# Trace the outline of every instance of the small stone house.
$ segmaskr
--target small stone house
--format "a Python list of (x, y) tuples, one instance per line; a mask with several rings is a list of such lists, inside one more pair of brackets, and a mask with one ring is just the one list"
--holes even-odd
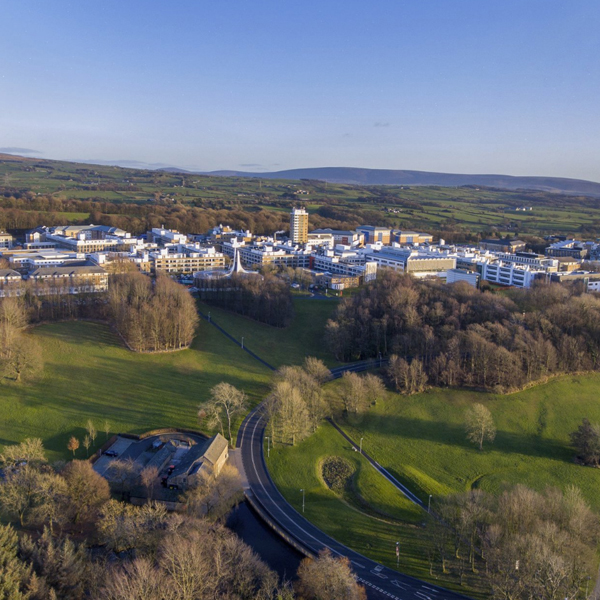
[(217, 476), (228, 458), (228, 442), (221, 434), (217, 434), (204, 443), (193, 445), (175, 468), (169, 477), (167, 483), (170, 486), (176, 486), (180, 489), (185, 489), (195, 485), (200, 477), (206, 477), (212, 475)]

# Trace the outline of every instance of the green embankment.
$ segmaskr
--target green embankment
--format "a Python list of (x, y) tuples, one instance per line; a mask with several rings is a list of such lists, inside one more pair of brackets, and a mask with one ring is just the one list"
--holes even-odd
[(244, 337), (244, 344), (259, 356), (275, 367), (293, 364), (301, 364), (307, 356), (314, 356), (321, 359), (330, 367), (338, 364), (325, 347), (325, 325), (337, 305), (337, 301), (295, 297), (294, 302), (294, 317), (292, 323), (286, 328), (271, 327), (240, 315), (201, 303), (200, 310), (205, 314), (210, 313), (212, 319), (238, 340)]
[[(371, 409), (361, 422), (343, 425), (352, 438), (364, 437), (363, 447), (422, 498), (467, 490), (474, 486), (496, 494), (506, 487), (521, 483), (540, 490), (547, 486), (565, 487), (571, 484), (581, 489), (587, 500), (596, 510), (600, 510), (600, 470), (578, 466), (573, 461), (573, 451), (569, 443), (569, 435), (586, 416), (593, 422), (600, 422), (600, 373), (581, 376), (566, 376), (515, 394), (497, 395), (464, 390), (435, 390), (410, 397), (389, 393), (387, 399)], [(466, 409), (475, 402), (481, 402), (489, 408), (495, 420), (497, 435), (493, 444), (486, 444), (482, 453), (466, 440), (464, 425)]]
[[(191, 349), (173, 353), (137, 354), (126, 349), (106, 325), (84, 322), (69, 322), (36, 327), (29, 333), (40, 342), (45, 360), (44, 374), (35, 382), (19, 384), (6, 383), (0, 386), (0, 444), (19, 442), (26, 437), (41, 437), (52, 459), (69, 457), (66, 447), (70, 435), (83, 439), (87, 420), (91, 418), (99, 431), (96, 447), (104, 443), (103, 423), (108, 419), (111, 433), (126, 432), (140, 433), (158, 427), (181, 427), (198, 428), (197, 411), (199, 404), (205, 400), (211, 387), (224, 380), (244, 390), (253, 404), (261, 400), (267, 390), (270, 372), (215, 329), (202, 322)], [(80, 459), (86, 455), (83, 447), (77, 452)]]
[[(548, 486), (578, 486), (594, 510), (600, 510), (600, 470), (575, 465), (568, 437), (585, 416), (593, 422), (600, 422), (600, 374), (560, 378), (519, 393), (503, 396), (464, 390), (434, 390), (408, 398), (391, 392), (358, 421), (339, 423), (356, 443), (363, 437), (363, 449), (426, 502), (430, 493), (435, 507), (436, 497), (477, 487), (497, 494), (507, 487), (520, 483), (542, 490)], [(401, 541), (400, 571), (459, 590), (456, 572), (443, 577), (436, 566), (437, 579), (429, 575), (428, 546), (428, 528), (416, 524), (426, 524), (427, 515), (410, 505), (397, 491), (372, 469), (330, 425), (325, 424), (313, 436), (294, 447), (278, 446), (270, 452), (269, 468), (275, 482), (288, 501), (301, 510), (301, 488), (307, 489), (306, 515), (309, 520), (346, 545), (391, 567), (395, 567), (394, 546), (396, 539)], [(342, 456), (359, 465), (354, 496), (339, 497), (325, 487), (319, 476), (320, 462), (328, 456)], [(475, 402), (483, 402), (492, 411), (498, 430), (496, 440), (481, 452), (467, 441), (464, 428), (465, 412)], [(481, 593), (481, 583), (471, 579), (462, 592), (475, 597)], [(332, 382), (328, 387), (331, 398), (336, 403), (339, 382)], [(362, 506), (359, 497), (365, 498), (370, 506)]]

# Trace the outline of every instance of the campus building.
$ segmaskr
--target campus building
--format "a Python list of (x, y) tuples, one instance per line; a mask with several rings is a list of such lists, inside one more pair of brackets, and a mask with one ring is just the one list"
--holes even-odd
[(357, 227), (356, 232), (364, 237), (364, 244), (373, 244), (379, 242), (386, 246), (391, 243), (391, 231), (388, 227), (370, 226), (360, 226), (362, 227)]
[(290, 217), (290, 238), (293, 244), (305, 244), (308, 240), (308, 214), (304, 208), (293, 208)]
[(431, 244), (433, 241), (433, 236), (430, 234), (412, 231), (398, 230), (394, 230), (392, 233), (392, 241), (402, 245), (405, 244)]
[(10, 234), (3, 232), (0, 231), (0, 249), (8, 249), (12, 248), (13, 242), (13, 236)]
[(108, 273), (99, 266), (62, 266), (64, 267), (41, 268), (37, 269), (30, 274), (28, 278), (31, 283), (31, 291), (38, 296), (53, 295), (93, 293), (107, 292), (108, 288)]
[(11, 269), (0, 269), (0, 298), (19, 296), (23, 293), (24, 286), (21, 274)]
[(206, 270), (223, 269), (226, 265), (226, 259), (223, 253), (217, 252), (213, 247), (207, 248), (199, 248), (191, 250), (182, 247), (183, 252), (177, 253), (169, 253), (167, 248), (159, 251), (150, 253), (150, 257), (151, 271), (155, 274), (159, 272), (178, 274), (191, 274), (200, 271)]

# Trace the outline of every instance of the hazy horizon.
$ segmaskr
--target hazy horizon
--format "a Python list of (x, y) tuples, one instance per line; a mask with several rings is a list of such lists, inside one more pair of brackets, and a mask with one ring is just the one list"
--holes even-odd
[(234, 0), (225, 4), (202, 5), (186, 0), (169, 7), (157, 2), (74, 4), (61, 0), (51, 4), (36, 1), (5, 6), (0, 77), (0, 150), (13, 149), (26, 156), (75, 161), (128, 161), (200, 171), (235, 170), (255, 172), (335, 166), (474, 174), (562, 177), (600, 181), (600, 115), (596, 105), (600, 94), (600, 4), (589, 0), (567, 5), (553, 0), (529, 0), (481, 3), (476, 0), (405, 2), (384, 0), (368, 7), (359, 1), (309, 0), (295, 7), (268, 0), (257, 5)]

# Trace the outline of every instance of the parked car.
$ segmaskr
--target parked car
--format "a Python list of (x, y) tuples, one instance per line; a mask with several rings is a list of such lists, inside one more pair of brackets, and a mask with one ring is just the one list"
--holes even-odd
[(116, 451), (112, 450), (107, 450), (103, 452), (104, 455), (110, 457), (117, 457), (118, 455), (118, 453)]

